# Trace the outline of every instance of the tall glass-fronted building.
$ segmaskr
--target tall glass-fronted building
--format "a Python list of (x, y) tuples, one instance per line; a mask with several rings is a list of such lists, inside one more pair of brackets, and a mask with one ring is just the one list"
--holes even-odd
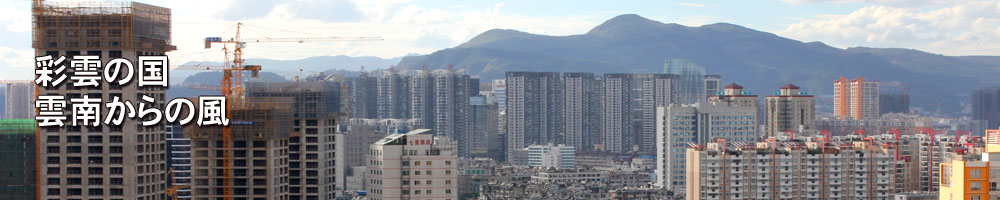
[(705, 100), (706, 95), (705, 90), (705, 84), (704, 79), (706, 71), (704, 68), (686, 59), (680, 58), (673, 58), (665, 61), (664, 69), (664, 73), (677, 75), (681, 78), (682, 82), (680, 90), (677, 94), (681, 94), (678, 104), (693, 104)]

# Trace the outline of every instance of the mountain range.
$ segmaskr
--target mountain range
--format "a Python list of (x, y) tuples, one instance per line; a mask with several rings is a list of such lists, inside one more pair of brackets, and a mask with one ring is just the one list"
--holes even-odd
[[(288, 80), (292, 80), (296, 76), (306, 77), (314, 73), (335, 70), (360, 71), (363, 66), (368, 70), (387, 68), (398, 63), (401, 59), (401, 57), (387, 59), (383, 58), (366, 56), (367, 57), (353, 57), (340, 55), (342, 56), (320, 56), (294, 60), (251, 59), (247, 59), (244, 63), (256, 65), (262, 65), (265, 72), (272, 72)], [(170, 82), (176, 84), (180, 83), (188, 85), (195, 84), (209, 84), (209, 82), (200, 82), (184, 83), (190, 76), (201, 73), (205, 73), (205, 71), (195, 70), (171, 70)], [(183, 65), (195, 65), (199, 64), (207, 66), (221, 66), (222, 62), (188, 62)], [(213, 85), (218, 85), (218, 82), (214, 82)]]
[(752, 93), (765, 95), (775, 92), (784, 84), (794, 83), (810, 93), (820, 95), (833, 95), (833, 81), (841, 77), (853, 78), (860, 76), (868, 80), (905, 83), (911, 98), (911, 105), (928, 111), (954, 115), (960, 114), (963, 107), (961, 102), (970, 102), (969, 93), (975, 89), (998, 84), (1000, 73), (1000, 56), (947, 56), (909, 49), (856, 47), (844, 49), (829, 46), (821, 42), (803, 42), (727, 23), (719, 23), (693, 27), (650, 20), (634, 14), (613, 17), (584, 34), (563, 36), (550, 36), (527, 33), (515, 30), (496, 29), (487, 31), (458, 46), (441, 50), (425, 55), (404, 57), (397, 66), (404, 69), (440, 68), (452, 65), (484, 80), (503, 78), (506, 71), (539, 71), (613, 73), (662, 73), (665, 60), (671, 58), (686, 58), (705, 68), (709, 74), (720, 74), (726, 83), (739, 83)]

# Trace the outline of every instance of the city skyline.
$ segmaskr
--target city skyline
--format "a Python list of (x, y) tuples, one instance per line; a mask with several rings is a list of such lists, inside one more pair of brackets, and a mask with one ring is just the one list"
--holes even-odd
[[(0, 80), (0, 199), (130, 199), (145, 200), (274, 199), (278, 200), (503, 199), (1000, 199), (995, 187), (1000, 181), (1000, 168), (990, 168), (989, 161), (1000, 154), (1000, 80), (1000, 56), (947, 56), (914, 50), (885, 48), (842, 48), (790, 38), (780, 30), (769, 33), (725, 22), (694, 27), (673, 24), (650, 12), (666, 4), (691, 10), (744, 5), (748, 2), (655, 2), (648, 5), (626, 1), (606, 7), (586, 1), (549, 13), (532, 9), (565, 5), (561, 2), (470, 2), (446, 7), (457, 11), (487, 5), (499, 24), (513, 21), (519, 30), (489, 30), (452, 49), (456, 34), (432, 44), (421, 44), (427, 29), (410, 29), (411, 41), (397, 40), (399, 24), (436, 28), (466, 25), (452, 34), (484, 27), (420, 17), (426, 13), (406, 11), (448, 5), (433, 1), (350, 1), (244, 2), (237, 0), (180, 5), (175, 2), (82, 2), (34, 0), (30, 14), (31, 44), (34, 80)], [(759, 3), (752, 6), (775, 4), (801, 8), (792, 12), (751, 17), (785, 26), (769, 17), (852, 9), (894, 12), (889, 5), (920, 13), (918, 23), (933, 21), (935, 16), (974, 12), (988, 17), (1000, 12), (1000, 1), (926, 1), (782, 0)], [(347, 52), (370, 53), (369, 48), (406, 52), (425, 46), (442, 49), (429, 54), (396, 59), (394, 67), (339, 69), (330, 66), (357, 65), (353, 58), (286, 65), (253, 57)], [(178, 24), (205, 13), (204, 25), (227, 20), (286, 20), (279, 27), (242, 22), (233, 26), (236, 39), (204, 36), (196, 47), (184, 43), (192, 27)], [(558, 20), (577, 15), (598, 16), (615, 15), (581, 35), (536, 34), (520, 27), (539, 25), (518, 20), (543, 18), (559, 24), (543, 31), (559, 31), (574, 24)], [(199, 56), (219, 54), (220, 46), (230, 60), (218, 66), (182, 66), (186, 49), (203, 47)], [(872, 23), (893, 28), (880, 38), (924, 39), (897, 30), (920, 31), (927, 28), (892, 22), (901, 18), (882, 17)], [(382, 30), (386, 38), (317, 38), (311, 32), (347, 24), (354, 29), (323, 32), (363, 34)], [(827, 18), (792, 24), (813, 31), (836, 28), (846, 38), (855, 33)], [(969, 30), (988, 35), (968, 40), (991, 40), (993, 21), (978, 16), (970, 29), (943, 26), (951, 33)], [(733, 15), (790, 9), (779, 6), (724, 14)], [(627, 14), (602, 12), (623, 6), (635, 9)], [(505, 4), (519, 9), (513, 13), (499, 12)], [(989, 49), (991, 45), (960, 44), (953, 45)], [(285, 42), (289, 46), (255, 45), (266, 42)], [(224, 14), (190, 12), (224, 10)], [(167, 83), (179, 75), (184, 83)], [(278, 31), (295, 34), (267, 36)], [(312, 42), (341, 42), (333, 46)], [(851, 14), (849, 20), (868, 20)], [(358, 41), (384, 43), (366, 46)], [(864, 41), (878, 43), (871, 35)]]

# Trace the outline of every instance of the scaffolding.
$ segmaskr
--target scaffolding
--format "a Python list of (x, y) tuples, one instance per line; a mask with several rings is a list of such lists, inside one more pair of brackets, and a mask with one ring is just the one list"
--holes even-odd
[(33, 119), (0, 119), (0, 194), (3, 194), (3, 199), (35, 199), (36, 185), (35, 179), (36, 173), (35, 160), (36, 162), (35, 125), (36, 121)]
[[(191, 138), (193, 144), (192, 151), (214, 152), (214, 154), (192, 154), (192, 162), (218, 163), (214, 165), (196, 165), (192, 166), (195, 176), (204, 177), (211, 177), (222, 182), (205, 182), (193, 184), (191, 189), (194, 195), (208, 197), (215, 199), (249, 198), (258, 195), (239, 191), (260, 190), (268, 191), (271, 186), (279, 186), (285, 183), (279, 183), (272, 179), (262, 179), (259, 183), (255, 178), (253, 184), (247, 184), (246, 180), (253, 179), (247, 174), (248, 168), (246, 162), (234, 165), (233, 156), (246, 159), (250, 146), (246, 143), (254, 143), (253, 148), (258, 148), (257, 142), (262, 144), (266, 151), (259, 151), (268, 158), (259, 161), (266, 163), (260, 166), (254, 165), (254, 176), (283, 175), (277, 171), (282, 167), (288, 165), (272, 163), (287, 158), (287, 154), (278, 152), (284, 152), (287, 147), (287, 141), (293, 131), (293, 122), (291, 104), (292, 98), (286, 97), (278, 98), (250, 98), (229, 103), (228, 109), (229, 126), (214, 125), (206, 126), (200, 126), (193, 124), (187, 124), (184, 129), (185, 137)], [(268, 199), (276, 198), (275, 194), (268, 192)], [(200, 144), (209, 144), (215, 146), (205, 146)], [(217, 191), (224, 191), (220, 195)], [(256, 157), (257, 151), (253, 151)]]
[(335, 118), (339, 122), (347, 122), (347, 104), (349, 96), (343, 94), (347, 94), (346, 87), (341, 82), (327, 81), (289, 82), (273, 82), (257, 81), (257, 82), (246, 82), (246, 98), (249, 99), (275, 97), (289, 97), (293, 98), (292, 110), (295, 118)]
[(35, 49), (58, 50), (99, 49), (145, 49), (153, 51), (169, 51), (177, 49), (171, 43), (170, 9), (151, 5), (133, 2), (108, 1), (92, 2), (56, 2), (34, 1), (32, 12), (32, 24), (34, 32), (32, 38), (32, 45)]
[[(292, 98), (286, 97), (260, 97), (256, 98), (248, 98), (244, 101), (240, 103), (230, 103), (229, 125), (233, 139), (274, 139), (287, 138), (292, 129)], [(216, 139), (221, 140), (223, 136), (222, 131), (222, 126), (199, 126), (193, 123), (185, 125), (185, 136), (194, 139)]]

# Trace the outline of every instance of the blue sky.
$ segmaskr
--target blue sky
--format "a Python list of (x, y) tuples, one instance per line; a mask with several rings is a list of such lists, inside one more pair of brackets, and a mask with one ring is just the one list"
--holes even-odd
[[(249, 25), (244, 37), (375, 36), (386, 38), (381, 42), (354, 42), (287, 44), (250, 44), (246, 52), (247, 58), (294, 59), (325, 55), (374, 56), (389, 58), (413, 54), (424, 54), (458, 45), (487, 30), (496, 28), (513, 29), (539, 34), (556, 35), (582, 34), (605, 20), (621, 14), (637, 14), (657, 21), (694, 26), (720, 22), (731, 23), (803, 41), (821, 41), (835, 47), (844, 48), (857, 46), (910, 48), (946, 55), (1000, 55), (1000, 0), (697, 0), (675, 1), (572, 1), (504, 0), (480, 1), (406, 0), (229, 0), (207, 1), (177, 0), (138, 0), (145, 3), (172, 8), (173, 42), (180, 50), (169, 53), (174, 65), (189, 61), (218, 61), (224, 59), (219, 49), (203, 49), (202, 38), (212, 36), (231, 37), (233, 32), (224, 32), (239, 21)], [(30, 79), (32, 52), (30, 45), (30, 1), (16, 0), (0, 0), (0, 37), (0, 79)]]

